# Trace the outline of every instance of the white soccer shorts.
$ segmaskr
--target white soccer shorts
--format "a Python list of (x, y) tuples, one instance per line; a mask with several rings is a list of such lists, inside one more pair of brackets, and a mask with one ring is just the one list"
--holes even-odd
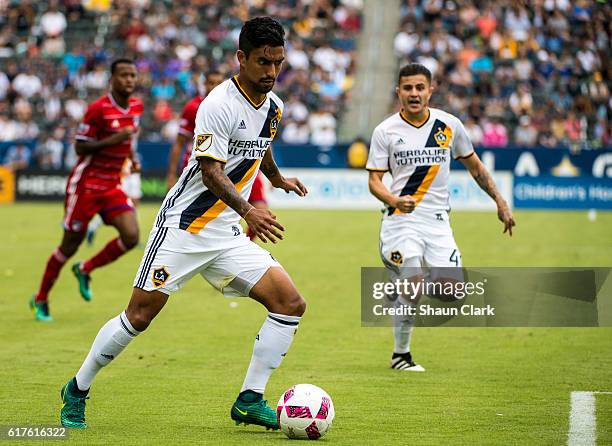
[(189, 281), (194, 275), (199, 274), (215, 288), (228, 297), (248, 296), (252, 287), (260, 280), (269, 268), (281, 266), (270, 253), (248, 239), (240, 229), (235, 237), (222, 240), (205, 237), (175, 228), (160, 228), (154, 227), (151, 232), (133, 286), (148, 291), (158, 290), (168, 295), (177, 291)]
[(449, 217), (447, 211), (437, 211), (421, 210), (417, 208), (415, 212), (408, 214), (396, 215), (383, 219), (381, 227), (380, 240), (380, 255), (386, 267), (394, 272), (398, 272), (399, 268), (418, 268), (426, 266), (444, 268), (462, 267), (461, 254), (455, 240), (450, 226)]

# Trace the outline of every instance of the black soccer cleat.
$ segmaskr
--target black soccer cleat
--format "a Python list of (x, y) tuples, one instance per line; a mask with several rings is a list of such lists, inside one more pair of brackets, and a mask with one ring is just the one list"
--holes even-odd
[(389, 366), (393, 369), (404, 371), (419, 372), (423, 372), (426, 370), (420, 365), (416, 364), (413, 360), (410, 352), (405, 353), (393, 353), (392, 358)]

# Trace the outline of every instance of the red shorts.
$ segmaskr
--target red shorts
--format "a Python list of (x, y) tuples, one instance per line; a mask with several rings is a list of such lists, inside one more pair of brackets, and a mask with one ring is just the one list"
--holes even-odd
[(248, 202), (252, 203), (261, 202), (266, 203), (265, 192), (265, 185), (261, 175), (263, 175), (259, 172), (253, 183)]
[(128, 211), (133, 211), (134, 207), (132, 202), (121, 189), (115, 188), (102, 192), (85, 192), (66, 195), (65, 202), (65, 216), (63, 224), (65, 230), (73, 232), (81, 232), (86, 230), (89, 222), (98, 212), (107, 225), (114, 217)]

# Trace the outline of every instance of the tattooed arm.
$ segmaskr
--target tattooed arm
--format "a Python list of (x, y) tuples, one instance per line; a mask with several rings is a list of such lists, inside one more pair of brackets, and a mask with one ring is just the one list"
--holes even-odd
[(491, 176), (475, 152), (464, 158), (459, 159), (468, 170), (481, 189), (487, 193), (495, 202), (497, 206), (498, 216), (499, 220), (504, 224), (504, 233), (508, 232), (512, 237), (512, 229), (516, 224), (511, 211), (507, 203), (498, 190), (496, 185)]
[(271, 146), (267, 151), (262, 160), (260, 170), (269, 180), (274, 187), (282, 189), (287, 193), (292, 191), (298, 195), (303, 197), (308, 193), (307, 188), (296, 178), (286, 178), (282, 176), (274, 160)]
[(282, 232), (284, 231), (284, 227), (276, 221), (276, 216), (267, 209), (257, 209), (250, 204), (240, 195), (235, 186), (223, 170), (224, 163), (208, 157), (200, 157), (198, 159), (202, 173), (202, 180), (205, 186), (217, 197), (241, 216), (260, 239), (266, 244), (268, 240), (273, 243), (283, 239)]

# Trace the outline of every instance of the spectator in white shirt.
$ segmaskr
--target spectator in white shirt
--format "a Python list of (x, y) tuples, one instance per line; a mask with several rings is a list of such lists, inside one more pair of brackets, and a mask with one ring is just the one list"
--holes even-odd
[(319, 146), (328, 147), (333, 146), (336, 142), (336, 132), (337, 122), (335, 117), (328, 111), (322, 107), (319, 107), (311, 114), (308, 120), (308, 125), (310, 132), (310, 142), (315, 145)]
[(285, 104), (283, 117), (289, 120), (300, 121), (307, 121), (309, 113), (307, 108), (299, 99), (298, 95), (293, 94), (289, 96), (289, 98)]
[(297, 121), (291, 120), (285, 125), (283, 125), (283, 131), (281, 137), (282, 141), (289, 144), (305, 144), (309, 142), (310, 132), (308, 125), (305, 121)]
[(62, 12), (58, 11), (57, 6), (57, 1), (53, 0), (49, 3), (49, 9), (42, 16), (40, 21), (40, 25), (42, 30), (46, 36), (51, 37), (57, 37), (63, 33), (67, 26), (66, 18)]
[(306, 53), (303, 49), (303, 43), (300, 39), (296, 39), (291, 41), (291, 42), (287, 49), (287, 62), (292, 69), (297, 69), (308, 70), (310, 62)]
[(28, 67), (25, 72), (18, 74), (13, 80), (12, 84), (13, 88), (17, 93), (23, 97), (28, 99), (40, 93), (42, 89), (42, 83), (40, 79), (35, 75), (30, 67)]

